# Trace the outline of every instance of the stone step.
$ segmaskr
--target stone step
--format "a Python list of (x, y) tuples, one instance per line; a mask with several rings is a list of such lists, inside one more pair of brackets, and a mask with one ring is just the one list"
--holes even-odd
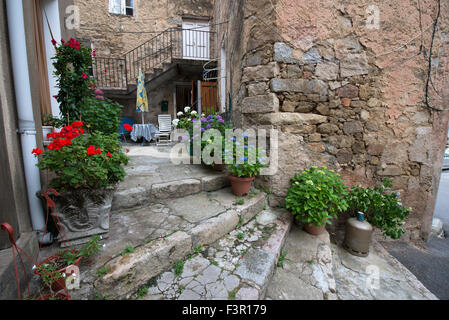
[(282, 253), (284, 256), (282, 267), (277, 268), (275, 273), (268, 287), (266, 298), (273, 300), (327, 300), (336, 299), (336, 285), (333, 273), (333, 261), (329, 233), (326, 231), (322, 234), (318, 236), (311, 235), (302, 230), (300, 226), (294, 224), (286, 241)]
[(145, 177), (141, 177), (134, 179), (135, 185), (128, 188), (120, 188), (115, 192), (112, 204), (112, 211), (117, 211), (122, 209), (126, 209), (143, 206), (150, 203), (158, 200), (171, 199), (183, 197), (201, 192), (215, 191), (229, 186), (230, 182), (227, 174), (221, 173), (213, 173), (198, 177), (162, 182), (156, 182), (150, 179), (145, 179)]
[[(176, 262), (188, 256), (195, 248), (213, 243), (233, 230), (249, 221), (266, 206), (266, 194), (255, 189), (246, 197), (242, 197), (245, 203), (241, 204), (231, 192), (230, 188), (215, 191), (203, 192), (176, 199), (159, 199), (152, 204), (136, 209), (115, 211), (112, 216), (111, 227), (120, 230), (117, 235), (112, 229), (106, 246), (95, 264), (95, 268), (102, 268), (108, 270), (106, 274), (95, 281), (95, 287), (102, 295), (112, 299), (126, 298), (150, 279), (159, 274)], [(119, 255), (127, 243), (134, 248), (134, 252), (124, 255)]]
[(190, 254), (186, 260), (178, 261), (175, 267), (171, 267), (153, 278), (131, 295), (131, 299), (160, 300), (172, 299), (187, 300), (205, 300), (226, 299), (249, 300), (263, 299), (269, 282), (275, 270), (283, 243), (289, 231), (292, 222), (291, 215), (283, 209), (268, 208), (262, 211), (247, 223), (239, 225), (236, 229), (209, 245), (194, 247), (194, 252)]

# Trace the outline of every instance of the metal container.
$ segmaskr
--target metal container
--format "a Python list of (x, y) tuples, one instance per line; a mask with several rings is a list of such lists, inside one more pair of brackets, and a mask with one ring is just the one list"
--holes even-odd
[(364, 257), (368, 256), (371, 239), (373, 231), (373, 227), (365, 219), (363, 212), (359, 212), (356, 218), (351, 218), (347, 220), (346, 225), (345, 240), (344, 238), (343, 246), (346, 250), (352, 254), (357, 256)]

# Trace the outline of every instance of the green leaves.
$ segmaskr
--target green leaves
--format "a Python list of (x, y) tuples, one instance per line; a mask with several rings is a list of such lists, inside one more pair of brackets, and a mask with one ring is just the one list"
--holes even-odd
[[(129, 160), (127, 156), (121, 151), (121, 145), (118, 139), (118, 134), (104, 134), (100, 132), (95, 132), (91, 134), (86, 133), (78, 136), (71, 141), (71, 145), (65, 146), (58, 150), (46, 150), (42, 155), (38, 167), (43, 170), (48, 170), (55, 173), (56, 177), (51, 182), (51, 186), (61, 191), (65, 191), (71, 189), (93, 189), (105, 187), (113, 185), (122, 180), (126, 174), (122, 166), (127, 164)], [(87, 155), (87, 148), (92, 145), (101, 150), (101, 154)], [(111, 157), (106, 154), (110, 153)]]
[(390, 179), (384, 179), (381, 184), (378, 185), (373, 188), (364, 188), (360, 186), (353, 186), (351, 189), (347, 198), (349, 206), (348, 212), (354, 217), (358, 211), (365, 212), (366, 220), (383, 231), (384, 235), (396, 239), (400, 238), (404, 232), (402, 228), (405, 219), (410, 213), (410, 208), (403, 207), (399, 197), (399, 193), (393, 193), (390, 188), (393, 186)]
[(346, 187), (340, 176), (332, 170), (330, 170), (325, 167), (318, 168), (314, 166), (305, 170), (300, 174), (296, 174), (291, 180), (292, 184), (286, 198), (286, 207), (299, 221), (317, 226), (321, 226), (325, 224), (330, 224), (333, 217), (337, 217), (338, 213), (347, 209), (348, 205), (344, 197), (347, 195)]

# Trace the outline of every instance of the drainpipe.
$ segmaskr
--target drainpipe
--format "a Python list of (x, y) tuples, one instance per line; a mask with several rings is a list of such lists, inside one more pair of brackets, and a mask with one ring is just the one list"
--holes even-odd
[(36, 139), (36, 129), (33, 114), (33, 109), (28, 66), (28, 62), (26, 42), (22, 0), (6, 0), (10, 46), (17, 110), (19, 125), (18, 133), (20, 133), (24, 168), (27, 191), (27, 195), (33, 230), (38, 231), (39, 241), (43, 244), (50, 244), (53, 240), (53, 235), (50, 233), (43, 234), (45, 227), (45, 222), (41, 200), (36, 196), (36, 192), (41, 189), (40, 174), (39, 170), (36, 166), (38, 159), (30, 152), (37, 146)]

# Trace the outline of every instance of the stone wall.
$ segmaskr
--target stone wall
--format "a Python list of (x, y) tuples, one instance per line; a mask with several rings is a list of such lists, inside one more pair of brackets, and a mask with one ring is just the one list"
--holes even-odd
[[(425, 91), (433, 26), (437, 10), (436, 1), (357, 2), (324, 0), (311, 2), (303, 0), (263, 1), (230, 1), (229, 6), (215, 5), (215, 19), (219, 21), (225, 18), (230, 8), (240, 5), (245, 16), (231, 21), (225, 30), (219, 30), (219, 38), (227, 35), (227, 50), (241, 61), (225, 74), (230, 78), (234, 104), (233, 119), (237, 126), (275, 128), (279, 130), (279, 169), (276, 175), (257, 178), (257, 185), (271, 189), (270, 205), (281, 204), (288, 190), (290, 177), (311, 165), (326, 165), (339, 171), (348, 185), (360, 184), (368, 186), (385, 177), (392, 178), (395, 190), (400, 192), (404, 205), (414, 208), (407, 224), (410, 238), (427, 237), (437, 191), (449, 116), (447, 111), (439, 112), (428, 108), (425, 103)], [(435, 35), (432, 69), (436, 90), (429, 88), (430, 105), (443, 109), (448, 108), (447, 75), (447, 18), (449, 7), (447, 2), (442, 2), (439, 28)], [(239, 26), (243, 31), (231, 37), (232, 30)], [(378, 13), (379, 21), (370, 19)], [(240, 44), (236, 45), (235, 37), (239, 38)]]
[(93, 44), (99, 56), (112, 56), (117, 57), (134, 48), (170, 27), (182, 26), (182, 17), (190, 16), (201, 17), (212, 17), (213, 5), (213, 0), (180, 0), (176, 1), (172, 0), (157, 1), (139, 0), (134, 0), (134, 16), (129, 16), (113, 14), (109, 14), (109, 0), (74, 0), (74, 4), (79, 7), (81, 20), (79, 29), (76, 33), (77, 38), (83, 40), (90, 40)]

